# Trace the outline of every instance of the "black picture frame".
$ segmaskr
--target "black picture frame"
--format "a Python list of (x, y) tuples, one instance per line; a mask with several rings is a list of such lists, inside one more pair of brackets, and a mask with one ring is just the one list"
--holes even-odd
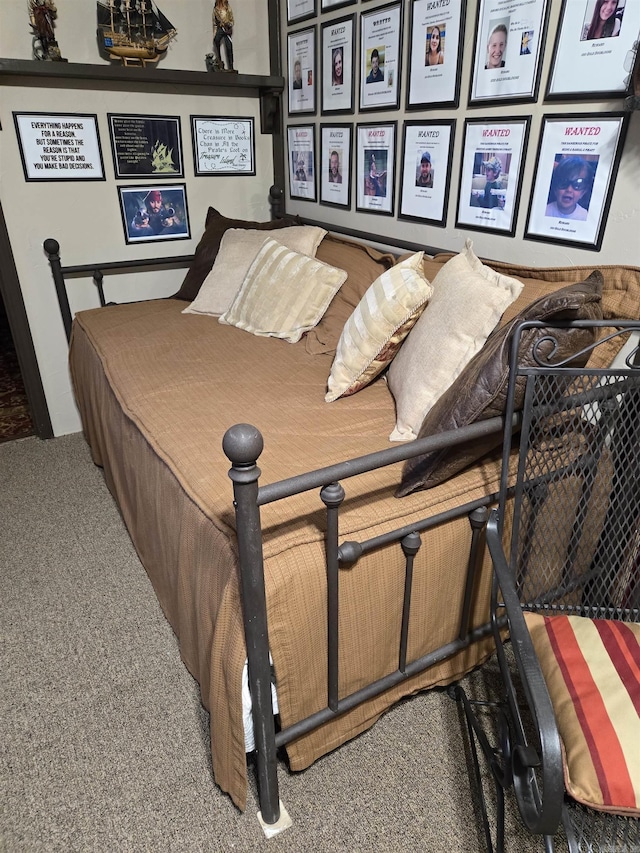
[[(455, 227), (499, 234), (503, 236), (514, 237), (520, 205), (522, 179), (530, 129), (531, 115), (504, 118), (478, 119), (465, 119), (463, 149), (460, 168), (459, 191)], [(498, 168), (490, 173), (489, 169), (494, 162)]]
[[(426, 223), (439, 227), (446, 227), (452, 169), (452, 164), (456, 127), (456, 119), (414, 119), (403, 122), (403, 131), (400, 180), (400, 196), (398, 208), (398, 219)], [(423, 177), (423, 170), (428, 166), (429, 175), (427, 178)]]
[(289, 187), (290, 198), (315, 202), (317, 198), (317, 178), (315, 138), (315, 124), (307, 125), (288, 125), (287, 130), (287, 140)]
[(317, 13), (317, 0), (287, 0), (287, 24), (296, 24), (309, 19), (315, 17)]
[(341, 8), (353, 5), (358, 2), (356, 0), (321, 0), (321, 12), (332, 11)]
[[(321, 115), (354, 114), (354, 106), (356, 70), (356, 14), (353, 14), (321, 23), (320, 32), (321, 76)], [(341, 82), (335, 78), (335, 64), (337, 56), (341, 58), (342, 72)]]
[(190, 115), (194, 164), (194, 173), (196, 177), (221, 175), (234, 176), (256, 176), (254, 117), (226, 116), (212, 116)]
[(536, 156), (537, 169), (526, 218), (524, 238), (597, 251), (601, 248), (617, 174), (629, 122), (629, 113), (620, 111), (611, 113), (547, 114), (543, 116)]
[[(395, 204), (395, 172), (397, 121), (384, 122), (357, 123), (355, 140), (356, 160), (354, 171), (356, 210), (381, 215), (393, 216)], [(375, 176), (372, 180), (371, 154), (374, 158)]]
[(290, 117), (301, 115), (315, 115), (317, 110), (316, 104), (318, 84), (317, 75), (317, 25), (313, 25), (288, 33), (287, 40), (287, 49), (288, 113)]
[(84, 113), (54, 113), (13, 111), (13, 117), (25, 181), (105, 181), (105, 176), (101, 145), (96, 114)]
[(375, 111), (398, 110), (400, 106), (402, 69), (403, 2), (393, 2), (360, 13), (360, 87), (359, 106), (360, 112)]
[(171, 180), (184, 177), (184, 168), (180, 117), (136, 114), (107, 113), (107, 117), (116, 179)]
[[(454, 0), (447, 6), (434, 9), (431, 0), (413, 0), (410, 9), (409, 64), (407, 81), (406, 110), (425, 110), (459, 106), (466, 12), (466, 1)], [(430, 36), (434, 28), (440, 29), (442, 48), (442, 62), (438, 65), (430, 66), (427, 53)]]
[[(320, 193), (319, 204), (346, 209), (351, 209), (352, 172), (353, 154), (353, 125), (349, 123), (322, 123), (320, 127)], [(334, 177), (332, 169), (333, 159), (337, 153), (337, 160), (338, 176)]]
[[(121, 185), (117, 187), (126, 244), (158, 242), (187, 239), (191, 238), (185, 183), (168, 185), (163, 183), (142, 185)], [(161, 205), (157, 213), (153, 207), (154, 199), (151, 194), (159, 194)]]

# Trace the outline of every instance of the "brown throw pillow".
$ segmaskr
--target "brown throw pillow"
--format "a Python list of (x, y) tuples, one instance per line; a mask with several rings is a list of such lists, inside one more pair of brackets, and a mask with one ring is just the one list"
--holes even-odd
[(247, 221), (227, 218), (212, 207), (209, 207), (205, 223), (205, 231), (196, 249), (194, 259), (179, 290), (173, 297), (191, 302), (196, 298), (203, 282), (213, 266), (225, 231), (231, 228), (269, 230), (279, 229), (293, 225), (303, 225), (298, 216), (292, 217), (287, 217), (266, 222)]
[[(505, 409), (509, 367), (510, 344), (515, 327), (523, 320), (580, 320), (603, 319), (601, 302), (603, 277), (599, 271), (594, 271), (584, 282), (573, 284), (537, 299), (505, 325), (498, 328), (490, 335), (485, 344), (427, 414), (420, 428), (418, 439), (503, 414)], [(409, 459), (405, 462), (400, 485), (395, 493), (398, 498), (418, 490), (431, 488), (445, 481), (500, 445), (502, 438), (495, 435)], [(553, 361), (568, 358), (597, 340), (597, 329), (554, 329), (553, 334), (559, 346)], [(521, 337), (519, 347), (519, 363), (534, 363), (532, 354), (536, 345), (549, 331), (544, 329), (527, 329)], [(516, 391), (516, 406), (523, 404), (524, 388), (522, 384)], [(585, 366), (588, 354), (573, 361), (575, 367)]]

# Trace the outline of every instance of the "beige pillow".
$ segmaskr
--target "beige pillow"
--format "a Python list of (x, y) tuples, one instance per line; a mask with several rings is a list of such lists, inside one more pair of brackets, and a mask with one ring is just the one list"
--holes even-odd
[(345, 324), (337, 346), (336, 354), (328, 381), (328, 391), (325, 397), (326, 402), (331, 402), (342, 396), (353, 394), (368, 384), (390, 363), (405, 337), (414, 326), (434, 290), (425, 277), (422, 268), (423, 252), (418, 252), (403, 262), (382, 273), (369, 287)]
[(388, 384), (396, 402), (396, 425), (389, 440), (398, 441), (415, 439), (426, 414), (483, 345), (487, 337), (498, 323), (503, 312), (520, 294), (523, 284), (516, 279), (497, 273), (483, 264), (474, 254), (471, 240), (467, 240), (463, 251), (445, 263), (433, 280), (433, 296), (393, 361), (388, 372)]
[[(214, 265), (206, 277), (195, 300), (182, 312), (215, 315), (220, 315), (227, 311), (239, 290), (253, 261), (267, 238), (264, 230), (231, 228), (224, 233)], [(327, 231), (317, 226), (293, 226), (282, 230), (282, 235), (278, 235), (279, 242), (291, 250), (315, 258), (316, 250)]]
[(297, 342), (303, 334), (318, 323), (335, 294), (347, 277), (346, 272), (299, 253), (290, 250), (274, 239), (268, 238), (256, 256), (230, 308), (219, 319), (220, 323), (236, 326), (257, 335), (281, 338), (293, 343)]

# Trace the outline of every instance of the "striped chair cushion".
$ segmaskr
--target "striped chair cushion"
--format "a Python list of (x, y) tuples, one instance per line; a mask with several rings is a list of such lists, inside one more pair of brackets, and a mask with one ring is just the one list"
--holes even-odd
[(239, 290), (228, 310), (219, 319), (220, 323), (235, 326), (259, 336), (277, 337), (295, 343), (302, 337), (303, 333), (314, 327), (320, 320), (337, 291), (346, 279), (346, 272), (289, 249), (274, 239), (268, 238), (253, 261)]
[(613, 813), (640, 816), (640, 625), (608, 620), (593, 620), (578, 616), (545, 616), (525, 612), (526, 620), (552, 701), (564, 750), (565, 785), (568, 792), (574, 799), (596, 809)]
[(328, 390), (324, 400), (331, 402), (343, 396), (354, 394), (372, 381), (392, 360), (406, 337), (417, 321), (433, 292), (433, 288), (424, 275), (422, 263), (423, 252), (419, 252), (382, 273), (369, 287), (345, 324), (338, 343), (328, 382)]

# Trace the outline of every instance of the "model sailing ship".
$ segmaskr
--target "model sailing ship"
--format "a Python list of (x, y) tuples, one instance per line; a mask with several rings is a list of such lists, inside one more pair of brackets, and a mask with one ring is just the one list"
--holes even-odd
[(98, 0), (97, 7), (98, 33), (110, 58), (119, 59), (126, 65), (140, 65), (144, 66), (148, 63), (155, 63), (166, 51), (170, 42), (178, 32), (151, 0)]

